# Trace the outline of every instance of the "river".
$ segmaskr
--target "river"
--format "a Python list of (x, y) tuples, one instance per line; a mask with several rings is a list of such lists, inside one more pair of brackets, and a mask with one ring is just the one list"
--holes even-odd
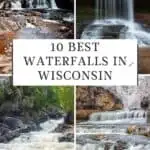
[(39, 131), (22, 134), (21, 135), (21, 136), (6, 144), (0, 144), (0, 150), (61, 150), (59, 149), (66, 150), (73, 150), (74, 148), (74, 143), (68, 142), (59, 142), (59, 137), (61, 137), (64, 135), (61, 133), (52, 133), (56, 127), (58, 127), (59, 124), (63, 123), (64, 120), (62, 119), (58, 120), (50, 120), (44, 123), (40, 124), (42, 130)]

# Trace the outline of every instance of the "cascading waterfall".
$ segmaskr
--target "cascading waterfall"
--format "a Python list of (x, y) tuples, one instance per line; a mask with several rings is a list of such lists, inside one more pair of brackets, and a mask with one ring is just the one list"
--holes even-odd
[(130, 22), (134, 22), (134, 9), (132, 8), (134, 8), (133, 4), (134, 6), (133, 0), (129, 0), (127, 1), (128, 9), (128, 19)]
[(47, 0), (37, 0), (36, 8), (48, 8), (49, 7), (47, 3)]
[(77, 132), (82, 133), (82, 132), (87, 133), (91, 133), (89, 132), (96, 133), (115, 134), (127, 134), (126, 132), (127, 128), (131, 125), (139, 125), (145, 127), (146, 127), (149, 122), (149, 112), (150, 111), (141, 109), (141, 103), (145, 98), (148, 99), (150, 98), (150, 93), (149, 95), (150, 87), (150, 78), (141, 76), (139, 79), (139, 85), (137, 86), (122, 86), (106, 87), (108, 86), (103, 87), (103, 88), (111, 93), (116, 96), (117, 99), (121, 100), (121, 101), (124, 106), (125, 107), (121, 110), (116, 110), (112, 111), (100, 112), (93, 113), (89, 116), (89, 120), (78, 123), (77, 128)]
[(141, 123), (142, 120), (142, 123), (146, 123), (147, 113), (143, 110), (134, 110), (128, 111), (130, 110), (126, 111), (128, 110), (124, 111), (114, 111), (106, 112), (94, 113), (90, 116), (90, 120), (91, 122), (94, 121), (100, 121), (100, 123), (113, 123), (111, 122), (116, 123), (137, 123), (137, 122)]
[[(37, 0), (35, 6), (37, 8), (48, 8), (57, 9), (57, 6), (55, 0)], [(30, 4), (30, 8), (34, 8), (33, 7), (34, 0), (33, 1), (31, 6)]]
[[(83, 39), (103, 39), (110, 38), (115, 39), (113, 38), (126, 39), (136, 39), (138, 42), (139, 46), (143, 47), (148, 46), (150, 45), (150, 31), (144, 27), (143, 26), (143, 25), (136, 23), (134, 17), (134, 0), (95, 0), (95, 19), (92, 24), (88, 25), (83, 31), (80, 38)], [(113, 29), (112, 26), (116, 27), (116, 30)], [(110, 33), (107, 32), (110, 31)], [(111, 32), (112, 29), (112, 34)], [(115, 32), (115, 37), (114, 35)], [(110, 30), (109, 28), (110, 26)]]
[(132, 22), (134, 22), (134, 13), (133, 4), (133, 0), (96, 0), (95, 3), (96, 7), (95, 8), (96, 12), (95, 16), (96, 14), (96, 20), (112, 18), (116, 19), (114, 18), (126, 19)]
[[(33, 8), (40, 9), (47, 9), (49, 8), (54, 9), (58, 9), (57, 5), (55, 1), (56, 0), (22, 0), (23, 5), (25, 2), (25, 5), (23, 6), (24, 8), (28, 8), (33, 9)], [(11, 2), (11, 9), (21, 9), (22, 7), (22, 5), (20, 0), (16, 0), (15, 2)], [(4, 4), (6, 3), (0, 3), (0, 8), (2, 9)]]
[(51, 5), (52, 9), (58, 9), (57, 5), (55, 1), (56, 0), (51, 0)]

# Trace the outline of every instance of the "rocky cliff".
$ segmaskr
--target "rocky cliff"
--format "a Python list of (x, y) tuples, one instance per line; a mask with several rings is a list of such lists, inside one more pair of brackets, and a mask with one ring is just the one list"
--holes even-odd
[(88, 87), (77, 87), (77, 118), (78, 120), (83, 119), (88, 119), (89, 115), (94, 112), (105, 111), (109, 111), (121, 109), (123, 108), (123, 105), (121, 101), (114, 95), (108, 90), (105, 89), (101, 87), (90, 87), (86, 86)]

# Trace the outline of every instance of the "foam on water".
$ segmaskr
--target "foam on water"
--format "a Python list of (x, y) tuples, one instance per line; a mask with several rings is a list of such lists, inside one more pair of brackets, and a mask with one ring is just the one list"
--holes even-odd
[[(77, 146), (77, 150), (105, 150), (105, 144), (86, 144), (82, 146), (80, 145)], [(150, 148), (150, 144), (146, 145), (145, 145), (139, 144), (141, 145), (129, 145), (127, 149), (124, 150), (149, 150)], [(115, 144), (111, 146), (110, 149), (111, 150), (115, 150)]]
[(81, 39), (100, 39), (104, 37), (102, 37), (103, 31), (103, 30), (105, 27), (114, 26), (123, 26), (123, 29), (117, 33), (120, 39), (136, 39), (138, 42), (139, 46), (145, 46), (150, 45), (150, 32), (145, 30), (140, 24), (135, 23), (131, 23), (131, 22), (127, 20), (117, 19), (105, 19), (103, 20), (96, 20), (91, 24), (86, 27), (83, 32), (81, 36)]
[[(81, 39), (99, 39), (108, 38), (110, 37), (103, 36), (104, 29), (105, 27), (114, 26), (114, 29), (116, 25), (117, 26), (123, 25), (123, 29), (120, 31), (119, 29), (116, 34), (118, 35), (117, 38), (122, 39), (135, 39), (138, 41), (138, 45), (143, 47), (148, 46), (150, 45), (150, 31), (148, 31), (139, 24), (135, 23), (134, 18), (134, 4), (133, 0), (95, 0), (95, 5), (96, 3), (95, 10), (95, 18), (94, 22), (86, 27), (83, 31), (81, 37)], [(111, 38), (116, 38), (112, 36)]]
[(52, 132), (59, 124), (64, 122), (64, 119), (59, 119), (61, 120), (50, 120), (46, 122), (41, 124), (42, 130), (38, 132), (32, 132), (24, 134), (23, 134), (19, 137), (15, 139), (7, 144), (0, 144), (0, 150), (61, 150), (59, 149), (66, 150), (73, 150), (74, 148), (74, 147), (73, 143), (65, 142), (61, 143), (60, 144), (58, 139), (63, 136), (62, 133), (52, 133)]

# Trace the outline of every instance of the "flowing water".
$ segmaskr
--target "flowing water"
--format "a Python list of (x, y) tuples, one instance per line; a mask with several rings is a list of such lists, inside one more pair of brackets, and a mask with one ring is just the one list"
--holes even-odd
[[(37, 0), (35, 3), (34, 0), (31, 1), (33, 2), (30, 2), (30, 8), (42, 8), (43, 9), (48, 8), (57, 9), (57, 5), (55, 1), (56, 0)], [(33, 5), (34, 5), (34, 6), (33, 7)]]
[[(150, 44), (150, 30), (143, 27), (143, 25), (141, 24), (136, 23), (134, 17), (134, 4), (133, 0), (95, 0), (95, 5), (96, 3), (95, 10), (95, 20), (83, 30), (83, 31), (80, 38), (83, 39), (103, 39), (107, 38), (128, 39), (137, 39), (139, 46), (149, 46)], [(115, 27), (118, 30), (114, 30)], [(115, 33), (115, 37), (114, 35)]]
[(32, 132), (24, 134), (23, 134), (19, 137), (15, 139), (7, 144), (0, 144), (0, 150), (61, 150), (59, 149), (66, 150), (73, 150), (74, 148), (74, 144), (70, 142), (64, 142), (60, 143), (59, 141), (59, 137), (61, 137), (64, 135), (61, 133), (52, 133), (53, 130), (60, 124), (64, 122), (64, 119), (59, 119), (61, 120), (50, 120), (46, 122), (41, 124), (42, 130), (38, 132)]
[[(137, 126), (146, 129), (146, 131), (150, 131), (149, 112), (150, 111), (141, 109), (141, 103), (145, 97), (149, 100), (150, 96), (149, 92), (150, 90), (150, 78), (148, 77), (140, 77), (139, 80), (139, 86), (132, 86), (128, 87), (126, 86), (118, 87), (120, 86), (109, 87), (105, 86), (103, 88), (109, 91), (115, 95), (118, 99), (120, 99), (124, 106), (125, 107), (121, 110), (109, 111), (102, 112), (98, 112), (91, 114), (88, 121), (83, 121), (77, 124), (77, 133), (80, 134), (90, 134), (94, 135), (96, 134), (100, 135), (104, 135), (107, 137), (103, 139), (100, 139), (96, 144), (96, 140), (95, 140), (91, 142), (86, 142), (89, 144), (85, 144), (81, 146), (79, 143), (78, 148), (78, 149), (85, 150), (104, 150), (106, 149), (111, 150), (115, 150), (115, 147), (118, 141), (126, 142), (126, 148), (122, 148), (121, 150), (149, 150), (150, 148), (150, 139), (146, 137), (138, 135), (129, 135), (127, 132), (128, 127), (132, 126), (133, 127)], [(111, 142), (111, 147), (109, 148), (105, 148), (110, 144)], [(83, 138), (84, 140), (87, 138)]]
[(133, 0), (95, 0), (95, 9), (96, 15), (95, 13), (96, 19), (96, 20), (112, 18), (120, 18), (130, 20), (132, 22), (134, 22), (134, 17), (133, 4)]
[[(25, 1), (27, 0), (22, 0), (22, 2), (26, 1), (27, 5), (26, 3), (25, 9), (26, 8), (34, 9), (32, 8), (41, 9), (48, 9), (49, 8), (54, 9), (58, 9), (57, 5), (55, 1), (56, 0), (29, 0)], [(11, 9), (21, 9), (22, 7), (21, 1), (19, 0), (15, 0), (17, 1), (11, 2)], [(0, 3), (0, 7), (3, 7), (4, 3), (2, 3), (4, 2)]]

